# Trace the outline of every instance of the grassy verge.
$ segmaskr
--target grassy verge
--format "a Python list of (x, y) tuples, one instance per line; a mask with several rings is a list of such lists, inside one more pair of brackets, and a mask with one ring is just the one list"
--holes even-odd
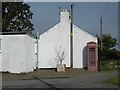
[(120, 85), (120, 77), (115, 77), (109, 80), (107, 80), (107, 83), (115, 84), (116, 85)]
[(41, 78), (61, 78), (68, 77), (66, 78), (75, 77), (80, 77), (82, 75), (88, 75), (96, 73), (100, 73), (98, 71), (92, 72), (82, 69), (67, 69), (66, 72), (57, 72), (53, 70), (39, 70), (27, 73), (14, 74), (12, 73), (2, 73), (2, 80), (22, 80), (20, 79), (25, 80), (35, 79), (34, 78), (34, 77)]
[(117, 60), (100, 60), (99, 63), (99, 69), (102, 71), (106, 71), (115, 70), (119, 70), (120, 66), (120, 62), (119, 64), (120, 60), (119, 61)]

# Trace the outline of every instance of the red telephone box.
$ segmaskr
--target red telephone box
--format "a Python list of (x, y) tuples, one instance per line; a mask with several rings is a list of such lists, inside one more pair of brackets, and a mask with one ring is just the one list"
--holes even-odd
[(93, 71), (98, 70), (98, 53), (97, 46), (96, 42), (90, 42), (88, 43), (87, 44), (87, 58), (88, 62), (87, 67), (89, 71)]

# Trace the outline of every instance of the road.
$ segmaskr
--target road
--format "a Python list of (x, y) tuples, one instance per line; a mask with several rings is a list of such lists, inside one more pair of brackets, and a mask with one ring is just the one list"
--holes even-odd
[(108, 73), (107, 72), (105, 73), (99, 73), (88, 75), (83, 75), (78, 77), (64, 78), (52, 78), (44, 79), (40, 79), (36, 77), (35, 76), (33, 80), (3, 80), (2, 84), (3, 83), (2, 87), (3, 85), (3, 88), (54, 88), (52, 89), (61, 88), (116, 88), (119, 86), (115, 85), (106, 83), (105, 81), (112, 78), (113, 77), (117, 76), (119, 74), (117, 73), (110, 73), (112, 72)]

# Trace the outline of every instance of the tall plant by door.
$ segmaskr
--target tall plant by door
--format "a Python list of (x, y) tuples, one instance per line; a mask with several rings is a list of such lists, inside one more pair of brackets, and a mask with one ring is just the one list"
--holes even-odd
[(64, 62), (65, 56), (65, 50), (62, 50), (61, 46), (57, 54), (58, 60), (60, 65), (61, 63), (62, 65), (63, 60)]
[(63, 62), (65, 58), (65, 54), (66, 56), (64, 48), (62, 51), (61, 45), (57, 54), (58, 64), (57, 65), (57, 69), (58, 73), (60, 71), (65, 71), (65, 68)]

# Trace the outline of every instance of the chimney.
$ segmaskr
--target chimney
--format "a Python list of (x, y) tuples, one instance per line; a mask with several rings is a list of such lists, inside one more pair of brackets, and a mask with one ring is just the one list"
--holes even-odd
[(61, 10), (60, 13), (60, 22), (70, 22), (70, 11), (68, 10)]

